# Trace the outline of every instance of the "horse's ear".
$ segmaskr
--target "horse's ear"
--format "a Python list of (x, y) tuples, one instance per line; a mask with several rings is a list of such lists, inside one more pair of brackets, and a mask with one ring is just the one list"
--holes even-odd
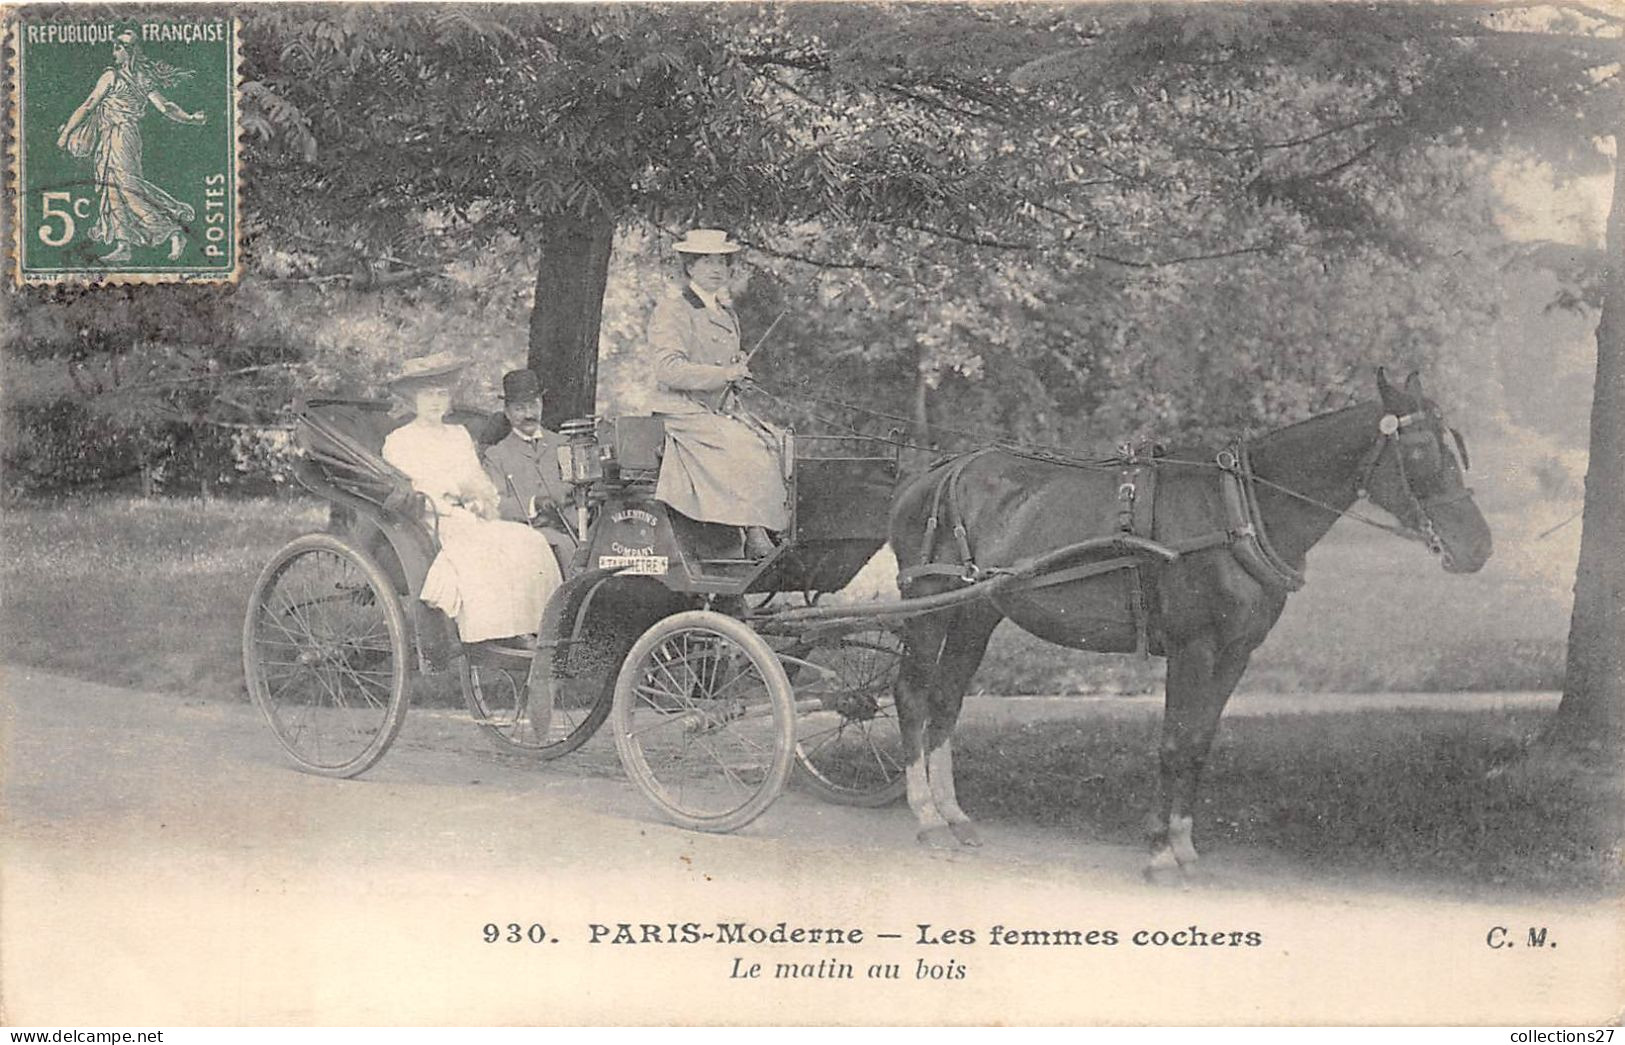
[(1420, 379), (1419, 372), (1414, 370), (1407, 376), (1404, 387), (1405, 394), (1413, 400), (1416, 407), (1421, 407), (1424, 398)]
[(1398, 394), (1387, 378), (1385, 368), (1378, 366), (1377, 371), (1377, 386), (1382, 403), (1385, 409), (1394, 410)]

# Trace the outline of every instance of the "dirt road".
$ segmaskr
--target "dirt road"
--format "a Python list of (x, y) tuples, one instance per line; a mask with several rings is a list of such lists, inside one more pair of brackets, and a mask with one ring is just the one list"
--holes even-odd
[[(941, 854), (917, 849), (906, 810), (834, 809), (792, 792), (737, 836), (700, 836), (658, 823), (623, 778), (606, 737), (563, 762), (535, 769), (497, 758), (457, 714), (415, 711), (391, 756), (360, 781), (330, 781), (290, 771), (252, 708), (134, 693), (13, 668), (3, 674), (6, 838), (0, 886), (0, 1021), (15, 1025), (251, 1023), (1080, 1022), (1404, 1022), (1583, 1023), (1616, 1019), (1625, 978), (1625, 936), (1619, 906), (1479, 902), (1401, 891), (1384, 881), (1329, 881), (1271, 861), (1227, 859), (1190, 890), (1152, 890), (1139, 882), (1139, 851), (990, 823), (986, 848)], [(843, 931), (848, 943), (775, 942), (778, 923)], [(1071, 701), (1073, 713), (1153, 713), (1129, 703), (1091, 708)], [(1047, 706), (1026, 701), (999, 713), (1037, 716)], [(1544, 929), (1546, 946), (1531, 946), (1530, 928)]]

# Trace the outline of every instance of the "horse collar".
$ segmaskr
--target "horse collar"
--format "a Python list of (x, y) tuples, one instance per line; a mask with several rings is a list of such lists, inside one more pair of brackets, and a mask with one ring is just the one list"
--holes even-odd
[(1221, 470), (1221, 482), (1232, 554), (1252, 577), (1267, 588), (1296, 591), (1305, 585), (1305, 576), (1276, 552), (1268, 539), (1263, 518), (1258, 507), (1254, 479), (1246, 442), (1239, 442), (1217, 454), (1216, 462)]

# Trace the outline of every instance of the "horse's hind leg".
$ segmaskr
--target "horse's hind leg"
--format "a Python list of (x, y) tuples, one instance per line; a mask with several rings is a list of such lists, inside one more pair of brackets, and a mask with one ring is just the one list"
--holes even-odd
[(1169, 653), (1165, 708), (1160, 755), (1159, 802), (1151, 837), (1151, 856), (1146, 875), (1154, 881), (1194, 872), (1198, 857), (1192, 838), (1198, 780), (1225, 705), (1247, 665), (1251, 648), (1219, 649), (1213, 636), (1200, 636)]
[(908, 802), (917, 819), (919, 842), (936, 847), (978, 843), (973, 829), (959, 806), (953, 786), (951, 753), (948, 743), (966, 687), (1000, 615), (968, 614), (962, 611), (935, 614), (910, 621), (905, 630), (905, 649), (896, 692), (897, 711), (903, 742)]
[(970, 682), (980, 664), (993, 631), (1003, 615), (990, 607), (972, 607), (958, 614), (949, 629), (938, 665), (926, 737), (926, 775), (932, 799), (953, 838), (965, 846), (981, 846), (981, 837), (957, 801), (952, 758), (951, 739)]
[(945, 819), (937, 810), (928, 782), (925, 753), (928, 721), (931, 714), (931, 696), (946, 635), (944, 614), (910, 620), (904, 628), (904, 651), (895, 692), (896, 711), (902, 739), (907, 801), (919, 824), (918, 839), (923, 844), (940, 844), (947, 833)]

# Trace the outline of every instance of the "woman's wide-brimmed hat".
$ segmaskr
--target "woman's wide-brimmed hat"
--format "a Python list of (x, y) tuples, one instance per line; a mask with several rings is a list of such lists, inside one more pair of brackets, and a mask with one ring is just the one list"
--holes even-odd
[(393, 386), (428, 383), (437, 379), (442, 383), (449, 383), (448, 375), (453, 375), (467, 366), (467, 361), (450, 352), (438, 352), (405, 360), (388, 382)]
[(721, 255), (735, 253), (742, 249), (742, 244), (728, 240), (728, 231), (717, 229), (693, 229), (688, 232), (683, 240), (676, 242), (673, 249), (681, 253)]

